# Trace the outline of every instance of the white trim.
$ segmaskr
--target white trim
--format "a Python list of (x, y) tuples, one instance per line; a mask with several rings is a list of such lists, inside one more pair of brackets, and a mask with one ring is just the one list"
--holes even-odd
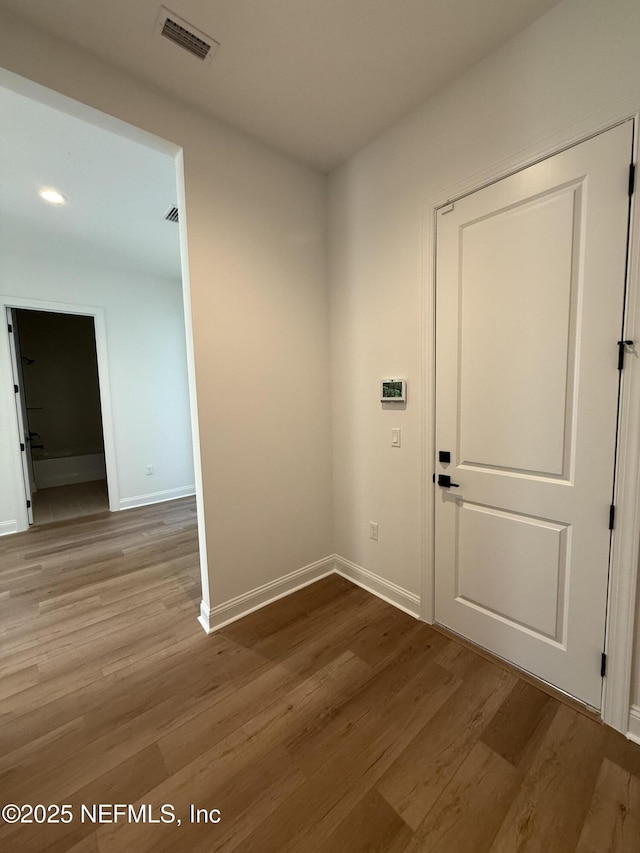
[(393, 606), (416, 618), (420, 618), (420, 597), (413, 593), (338, 555), (334, 555), (335, 563), (335, 572)]
[(182, 287), (188, 386), (189, 396), (195, 487), (202, 600), (208, 612), (210, 606), (210, 591), (203, 482), (195, 363), (188, 249), (187, 219), (188, 215), (186, 200), (183, 151), (181, 147), (175, 156), (177, 201), (180, 213), (179, 220), (179, 231)]
[(325, 577), (335, 574), (341, 576), (372, 594), (415, 618), (420, 618), (420, 597), (360, 566), (336, 554), (333, 554), (212, 608), (202, 600), (198, 620), (206, 633), (211, 633), (243, 617)]
[(6, 535), (13, 534), (19, 531), (18, 521), (15, 519), (7, 521), (0, 522), (0, 537)]
[(104, 308), (100, 308), (93, 314), (95, 332), (99, 379), (105, 460), (107, 476), (107, 486), (110, 511), (115, 511), (119, 504), (120, 491), (117, 470), (117, 460), (115, 440), (114, 420), (110, 388), (109, 367), (105, 313)]
[(636, 743), (640, 744), (640, 706), (636, 705), (632, 705), (630, 709), (629, 715), (627, 737)]
[[(638, 189), (637, 184), (631, 206), (627, 303), (623, 339), (636, 340), (635, 352), (626, 356), (622, 376), (617, 468), (615, 493), (616, 517), (612, 540), (608, 617), (606, 643), (607, 671), (603, 692), (602, 717), (604, 722), (623, 733), (628, 725), (630, 707), (636, 697), (631, 696), (640, 533), (640, 298), (638, 287), (640, 276), (640, 218), (637, 214)], [(638, 114), (635, 123), (633, 161), (638, 163)]]
[[(603, 684), (602, 717), (604, 722), (621, 732), (626, 732), (629, 718), (640, 529), (640, 358), (627, 357), (623, 378), (616, 493), (616, 528), (614, 532), (608, 602), (608, 623), (606, 644), (608, 672)], [(562, 134), (556, 134), (481, 171), (445, 187), (423, 202), (422, 266), (423, 284), (423, 343), (425, 400), (422, 415), (423, 455), (422, 502), (425, 514), (423, 532), (423, 619), (428, 622), (434, 621), (433, 603), (435, 580), (434, 536), (435, 528), (432, 478), (436, 450), (433, 423), (435, 408), (435, 358), (433, 354), (435, 282), (435, 221), (437, 208), (529, 166), (625, 121), (634, 120), (636, 138), (638, 126), (638, 101), (632, 106), (627, 102), (585, 118)], [(635, 200), (639, 190), (633, 196), (625, 338), (640, 341), (640, 300), (638, 292), (640, 273), (640, 218), (636, 214)], [(638, 142), (635, 138), (634, 162), (638, 163)]]
[(196, 493), (194, 484), (186, 486), (164, 490), (121, 499), (119, 503), (118, 510), (125, 510), (144, 506), (166, 501), (174, 500), (185, 497), (193, 496)]
[(201, 602), (201, 611), (198, 620), (207, 633), (215, 631), (249, 614), (329, 575), (335, 573), (335, 556), (333, 555), (308, 565), (212, 608), (208, 607), (204, 601)]
[(209, 634), (214, 630), (211, 625), (211, 610), (204, 600), (201, 600), (200, 607), (200, 614), (197, 619), (200, 624), (206, 633)]
[(431, 482), (435, 471), (435, 313), (435, 210), (439, 203), (424, 203), (422, 222), (423, 231), (421, 269), (423, 284), (421, 289), (422, 381), (421, 432), (422, 438), (421, 459), (422, 481), (421, 498), (422, 514), (421, 537), (422, 550), (421, 619), (429, 624), (433, 624), (435, 619), (435, 491)]
[[(5, 311), (9, 334), (9, 344), (11, 373), (15, 389), (19, 389), (24, 380), (21, 369), (20, 360), (19, 332), (18, 332), (14, 310), (6, 307)], [(36, 489), (32, 458), (30, 452), (20, 452), (21, 470), (17, 483), (22, 485), (23, 498), (26, 509), (27, 524), (33, 523), (33, 514), (32, 503), (33, 493)], [(14, 421), (18, 431), (18, 439), (21, 449), (24, 445), (27, 426), (27, 412), (26, 401), (24, 393), (14, 395), (14, 406), (10, 407), (15, 413), (15, 418), (10, 416), (10, 420)], [(10, 426), (9, 432), (13, 431)]]

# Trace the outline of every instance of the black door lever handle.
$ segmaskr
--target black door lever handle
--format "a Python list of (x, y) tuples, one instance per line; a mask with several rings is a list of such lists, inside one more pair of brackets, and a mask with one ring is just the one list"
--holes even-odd
[(443, 488), (458, 487), (461, 485), (456, 483), (451, 482), (451, 476), (444, 474), (440, 474), (438, 477), (438, 486)]

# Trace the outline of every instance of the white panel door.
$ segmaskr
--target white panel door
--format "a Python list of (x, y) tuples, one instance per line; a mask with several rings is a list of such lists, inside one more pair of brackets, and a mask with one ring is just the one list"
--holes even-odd
[[(609, 516), (614, 474), (618, 386), (618, 350), (623, 314), (628, 215), (628, 177), (632, 146), (632, 122), (628, 122), (468, 196), (437, 215), (436, 346), (436, 479), (449, 475), (452, 487), (436, 486), (435, 519), (436, 621), (598, 709), (601, 703), (601, 657), (604, 641), (610, 536)], [(439, 450), (450, 453), (450, 462), (440, 461)]]

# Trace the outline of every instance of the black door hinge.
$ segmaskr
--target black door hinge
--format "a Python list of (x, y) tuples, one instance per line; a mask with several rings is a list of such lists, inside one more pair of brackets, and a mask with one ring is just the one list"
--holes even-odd
[(622, 340), (617, 342), (619, 350), (618, 357), (618, 370), (622, 371), (624, 367), (624, 359), (627, 346), (633, 346), (634, 342), (633, 340)]
[(11, 324), (8, 324), (8, 332), (11, 333), (13, 332), (13, 329)]
[(27, 508), (31, 508), (31, 501), (29, 500), (27, 500)]
[(14, 384), (14, 393), (16, 393), (16, 395), (19, 391), (19, 386)]
[(24, 443), (20, 443), (20, 448), (22, 452), (24, 452), (26, 448)]
[(605, 677), (606, 673), (607, 659), (607, 655), (603, 652), (601, 656), (601, 677)]
[(630, 198), (633, 195), (635, 186), (635, 163), (630, 163), (629, 173), (628, 194)]
[(615, 512), (615, 505), (611, 504), (613, 505), (610, 505), (609, 518), (609, 530), (613, 530), (614, 528)]

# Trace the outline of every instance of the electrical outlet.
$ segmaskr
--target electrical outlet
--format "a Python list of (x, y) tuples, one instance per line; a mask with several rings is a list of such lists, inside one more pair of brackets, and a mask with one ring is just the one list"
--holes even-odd
[(152, 465), (147, 465), (146, 468), (146, 474), (149, 476), (154, 474), (154, 466)]
[(374, 522), (369, 522), (369, 535), (372, 540), (378, 540), (378, 523)]

